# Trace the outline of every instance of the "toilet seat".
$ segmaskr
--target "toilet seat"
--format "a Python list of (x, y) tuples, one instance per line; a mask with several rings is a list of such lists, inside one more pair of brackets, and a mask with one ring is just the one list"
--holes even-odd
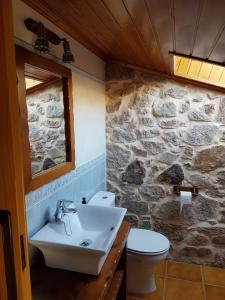
[(138, 229), (132, 228), (128, 236), (127, 246), (128, 252), (141, 255), (159, 255), (164, 253), (168, 251), (170, 246), (169, 240), (163, 235), (157, 232), (151, 231), (152, 230)]

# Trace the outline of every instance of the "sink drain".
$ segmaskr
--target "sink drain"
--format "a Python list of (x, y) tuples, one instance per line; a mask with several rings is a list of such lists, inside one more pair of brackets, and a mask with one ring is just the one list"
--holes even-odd
[(87, 247), (91, 245), (92, 243), (93, 242), (89, 239), (83, 239), (85, 240), (81, 240), (80, 245), (80, 246)]

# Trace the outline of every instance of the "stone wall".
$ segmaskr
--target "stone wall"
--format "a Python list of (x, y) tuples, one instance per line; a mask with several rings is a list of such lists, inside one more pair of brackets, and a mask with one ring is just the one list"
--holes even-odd
[(26, 99), (27, 103), (29, 132), (31, 163), (32, 161), (32, 173), (33, 175), (43, 170), (50, 168), (66, 161), (65, 141), (64, 122), (64, 107), (63, 102), (62, 83), (49, 86), (46, 88), (28, 95)]
[[(107, 65), (107, 115), (106, 119), (107, 141), (107, 178), (108, 190), (116, 193), (117, 204), (128, 209), (127, 219), (135, 226), (155, 230), (166, 235), (171, 242), (170, 257), (178, 261), (191, 262), (225, 267), (225, 188), (225, 95), (205, 89), (190, 85), (181, 84), (175, 81), (159, 77), (146, 73), (114, 65)], [(172, 193), (173, 185), (181, 183), (186, 186), (196, 185), (200, 190), (199, 196), (194, 198), (192, 206), (185, 206), (180, 216), (179, 198)]]

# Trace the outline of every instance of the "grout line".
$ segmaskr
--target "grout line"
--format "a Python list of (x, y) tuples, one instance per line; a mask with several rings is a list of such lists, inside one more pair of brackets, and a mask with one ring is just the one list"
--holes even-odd
[(207, 286), (217, 287), (225, 289), (225, 285), (211, 284), (210, 284), (206, 282), (204, 282), (204, 285)]
[(163, 300), (166, 300), (167, 286), (167, 278), (168, 266), (168, 262), (166, 259), (165, 264), (164, 278), (163, 283)]
[(202, 279), (194, 280), (192, 279), (182, 278), (178, 276), (174, 275), (168, 275), (167, 278), (174, 279), (178, 280), (189, 281), (197, 283), (201, 283), (202, 281)]
[(197, 281), (189, 279), (185, 279), (177, 277), (175, 277), (167, 276), (167, 279), (170, 279), (178, 281), (182, 281), (196, 283), (201, 284), (202, 281), (201, 280)]
[(203, 267), (204, 266), (200, 265), (201, 276), (202, 280), (201, 285), (202, 285), (203, 293), (204, 300), (207, 300), (207, 297), (205, 287), (204, 275), (203, 271)]

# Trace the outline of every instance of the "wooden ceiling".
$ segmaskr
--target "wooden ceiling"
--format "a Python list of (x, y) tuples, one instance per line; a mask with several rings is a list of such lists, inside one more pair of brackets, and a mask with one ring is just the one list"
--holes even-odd
[(120, 61), (153, 70), (171, 74), (171, 65), (169, 55), (169, 51), (211, 60), (222, 63), (225, 63), (225, 0), (62, 0), (22, 0), (28, 5), (50, 20), (68, 34), (102, 58), (106, 60), (111, 59)]

